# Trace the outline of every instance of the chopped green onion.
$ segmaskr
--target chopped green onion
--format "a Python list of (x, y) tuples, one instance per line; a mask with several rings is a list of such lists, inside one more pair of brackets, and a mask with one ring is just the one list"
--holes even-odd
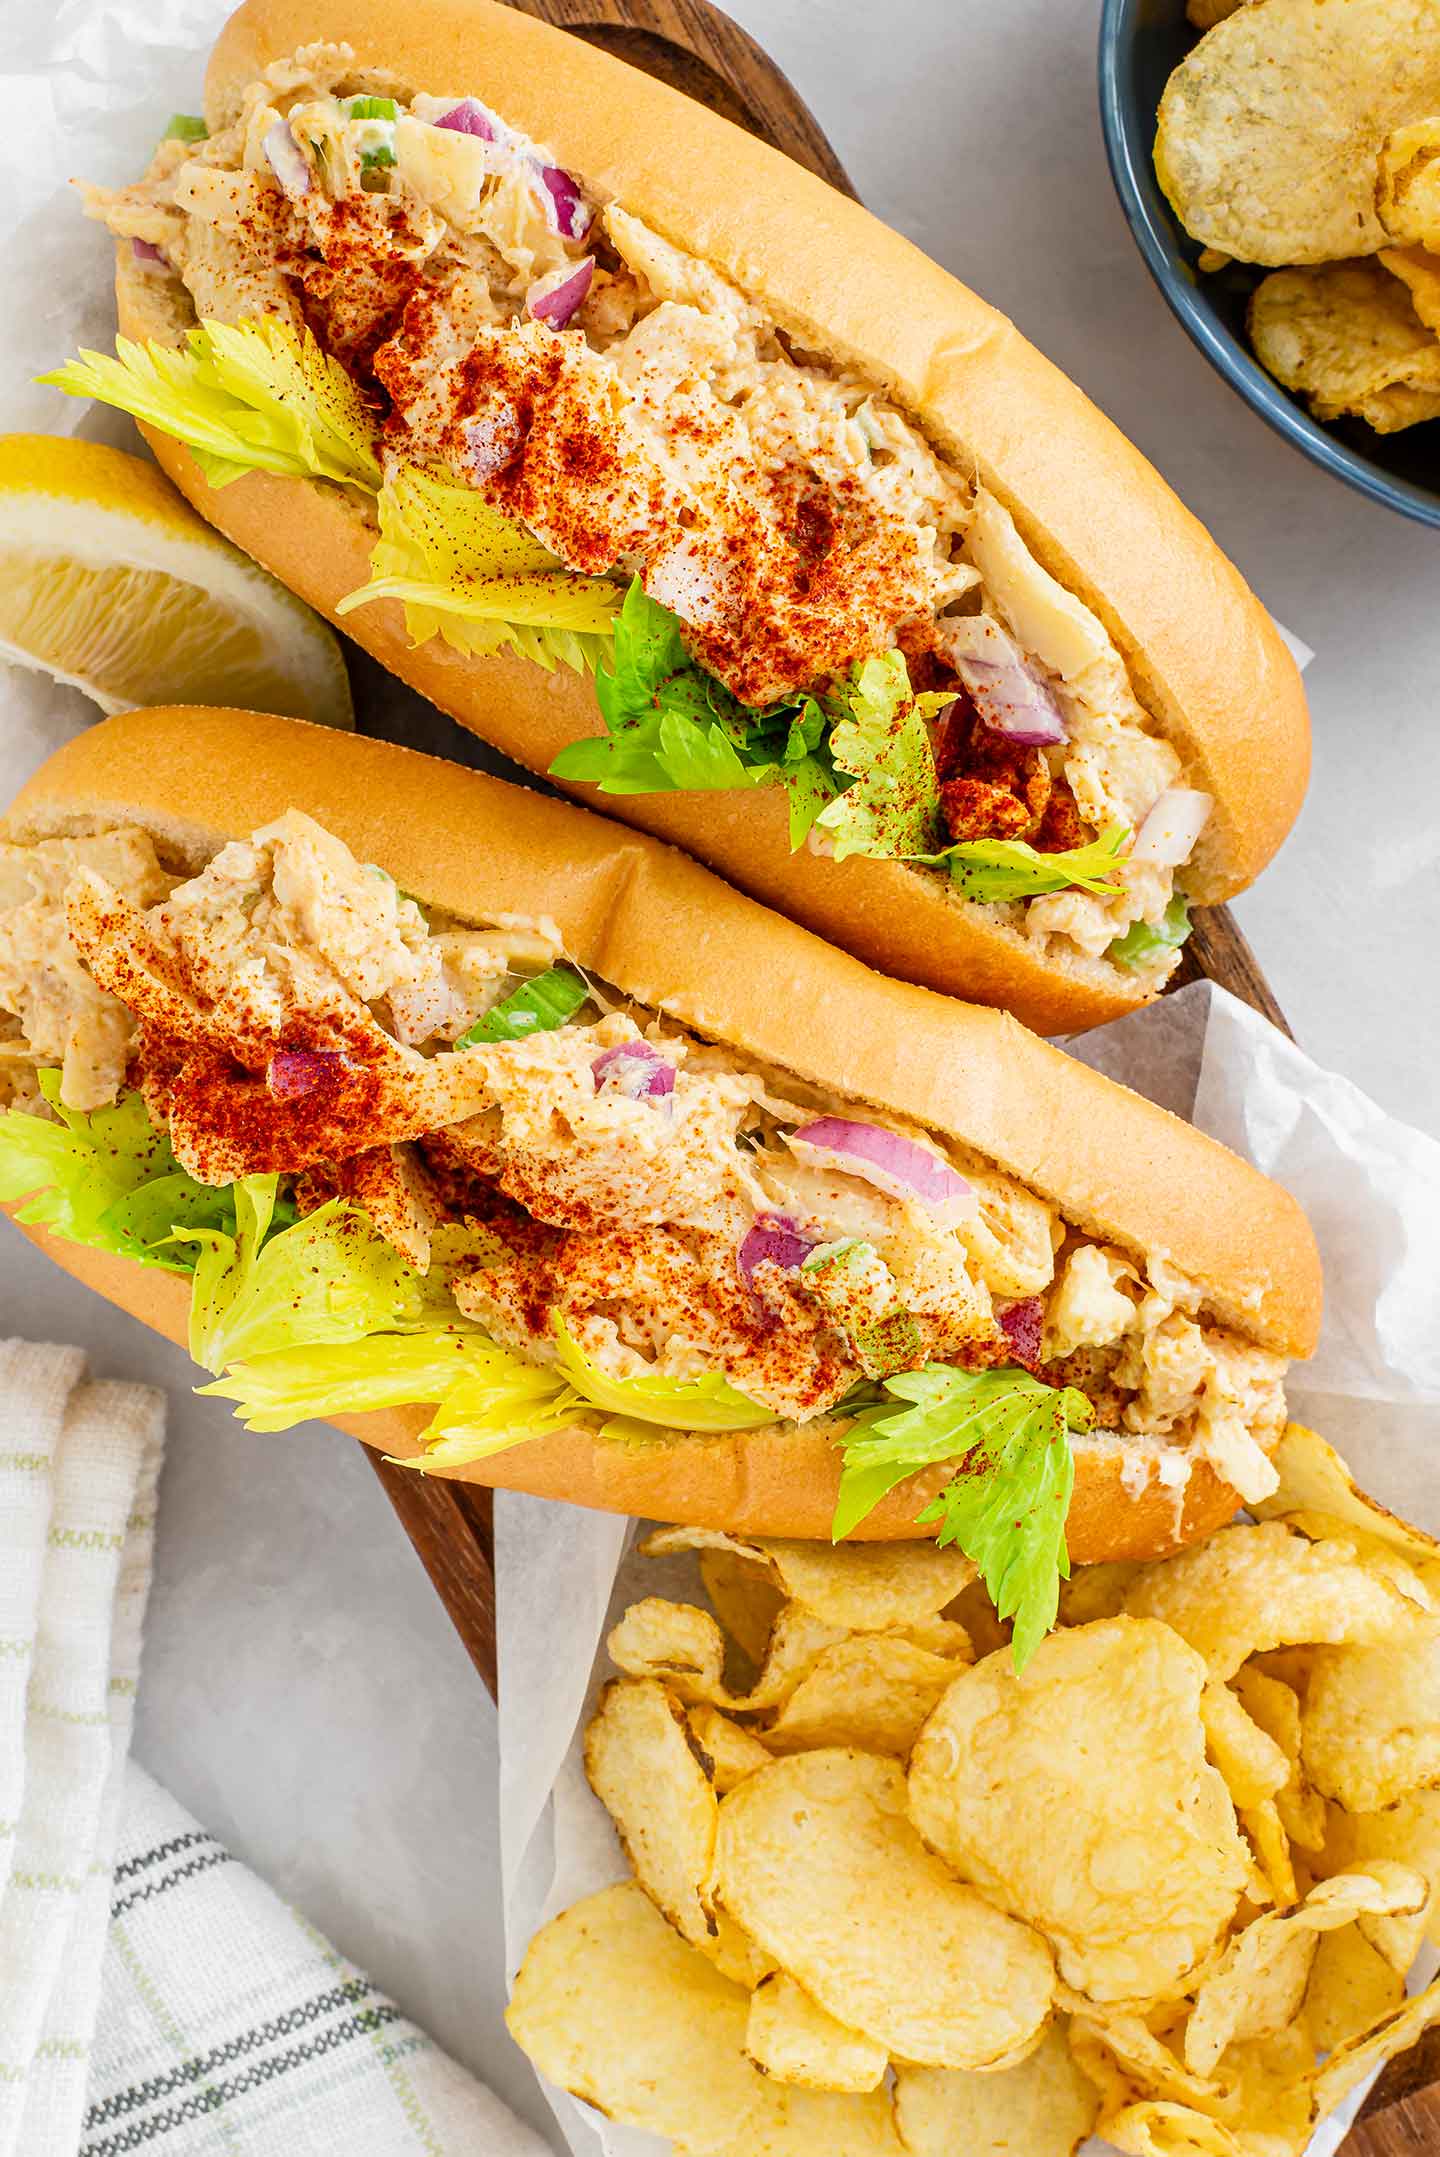
[(186, 142), (196, 142), (208, 139), (209, 131), (204, 119), (195, 115), (176, 113), (171, 116), (164, 129), (162, 140), (177, 139)]
[(387, 146), (363, 151), (360, 160), (362, 172), (396, 166), (395, 152)]
[(554, 967), (526, 982), (495, 1005), (455, 1045), (459, 1047), (516, 1040), (557, 1029), (572, 1019), (589, 997), (588, 986), (581, 976), (564, 967)]
[(351, 100), (348, 110), (350, 119), (361, 120), (380, 120), (394, 122), (398, 116), (396, 100), (386, 97), (359, 96)]

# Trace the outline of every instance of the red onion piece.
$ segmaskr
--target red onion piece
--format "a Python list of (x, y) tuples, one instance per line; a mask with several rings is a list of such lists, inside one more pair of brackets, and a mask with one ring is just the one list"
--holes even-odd
[(595, 261), (587, 256), (574, 266), (562, 266), (544, 275), (532, 285), (526, 295), (526, 309), (530, 316), (557, 330), (566, 326), (587, 297), (593, 280)]
[(281, 1049), (272, 1056), (266, 1072), (266, 1088), (277, 1100), (292, 1100), (306, 1096), (320, 1087), (336, 1084), (345, 1067), (345, 1059), (341, 1052), (303, 1049), (289, 1050)]
[(1069, 739), (1065, 720), (1051, 689), (1007, 632), (989, 616), (961, 617), (946, 624), (946, 652), (969, 693), (984, 724), (1022, 746), (1049, 746)]
[(168, 268), (168, 259), (158, 246), (138, 238), (132, 238), (132, 255), (134, 260), (148, 267), (157, 266)]
[(1213, 797), (1201, 791), (1183, 787), (1173, 787), (1162, 793), (1145, 818), (1131, 847), (1130, 856), (1133, 861), (1171, 867), (1179, 866), (1188, 860), (1213, 808)]
[(833, 1165), (867, 1181), (893, 1198), (917, 1199), (937, 1213), (955, 1220), (973, 1212), (976, 1203), (971, 1185), (923, 1146), (885, 1127), (834, 1117), (824, 1117), (798, 1128), (789, 1141), (798, 1152), (822, 1153), (833, 1157)]
[(748, 1283), (752, 1280), (755, 1270), (762, 1262), (769, 1261), (786, 1271), (796, 1270), (815, 1246), (812, 1241), (801, 1234), (796, 1224), (789, 1216), (774, 1213), (759, 1215), (739, 1246), (736, 1262), (742, 1279)]
[(674, 1066), (667, 1061), (648, 1043), (638, 1040), (624, 1043), (603, 1052), (591, 1065), (596, 1092), (618, 1092), (633, 1100), (647, 1099), (656, 1101), (673, 1093), (676, 1075)]
[(551, 223), (563, 237), (573, 240), (583, 239), (593, 223), (594, 214), (574, 179), (559, 167), (546, 165), (537, 167), (538, 177), (545, 194)]
[(300, 199), (310, 191), (312, 184), (310, 168), (287, 122), (281, 118), (273, 124), (262, 139), (262, 148), (276, 178), (285, 194), (292, 200)]
[(1015, 1301), (997, 1314), (998, 1324), (1007, 1339), (1016, 1362), (1033, 1370), (1040, 1362), (1044, 1327), (1044, 1307), (1041, 1297), (1033, 1296)]
[(455, 106), (434, 124), (442, 128), (462, 133), (487, 141), (499, 140), (499, 128), (495, 116), (477, 100), (468, 97)]

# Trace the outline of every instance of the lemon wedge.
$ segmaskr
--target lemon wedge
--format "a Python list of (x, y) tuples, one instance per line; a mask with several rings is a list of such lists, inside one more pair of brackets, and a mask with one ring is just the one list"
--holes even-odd
[(0, 435), (0, 656), (83, 690), (107, 713), (151, 705), (197, 702), (267, 711), (345, 727), (354, 725), (348, 682), (338, 641), (328, 627), (287, 589), (209, 527), (154, 467), (123, 451), (63, 436)]

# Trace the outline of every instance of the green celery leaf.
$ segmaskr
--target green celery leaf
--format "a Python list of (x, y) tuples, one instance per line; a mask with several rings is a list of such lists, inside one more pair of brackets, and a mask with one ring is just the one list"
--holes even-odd
[(1069, 1434), (1091, 1428), (1094, 1412), (1084, 1395), (1071, 1388), (1054, 1388), (1018, 1369), (966, 1372), (941, 1364), (896, 1375), (883, 1382), (889, 1399), (861, 1410), (839, 1440), (844, 1462), (832, 1534), (837, 1540), (848, 1534), (902, 1481), (924, 1468), (953, 1464), (958, 1471), (918, 1521), (939, 1524), (938, 1541), (955, 1543), (975, 1560), (1001, 1618), (1014, 1618), (1015, 1667), (1022, 1668), (1056, 1617), (1059, 1579), (1069, 1571), (1064, 1532), (1075, 1470)]
[(712, 1432), (757, 1428), (776, 1422), (775, 1412), (748, 1398), (715, 1373), (696, 1380), (612, 1378), (587, 1357), (561, 1320), (555, 1323), (559, 1368), (582, 1402), (623, 1419), (693, 1431)]
[(1177, 893), (1170, 901), (1159, 923), (1136, 922), (1109, 946), (1106, 955), (1113, 963), (1129, 968), (1140, 968), (1162, 952), (1180, 948), (1188, 938), (1192, 927), (1186, 897)]
[(481, 1335), (436, 1325), (410, 1335), (378, 1332), (357, 1341), (282, 1348), (235, 1361), (217, 1381), (199, 1391), (234, 1402), (239, 1419), (253, 1432), (277, 1432), (310, 1419), (411, 1405), (440, 1403), (475, 1376), (485, 1376), (497, 1360), (519, 1361)]
[(780, 771), (780, 783), (789, 797), (789, 844), (793, 855), (811, 835), (811, 827), (839, 792), (834, 776), (819, 757), (802, 757)]
[(938, 831), (939, 788), (922, 701), (912, 694), (905, 657), (898, 649), (862, 662), (826, 696), (826, 708), (833, 722), (828, 748), (834, 765), (852, 780), (813, 820), (831, 839), (837, 860), (856, 854), (896, 857), (922, 856), (934, 845)]
[(1127, 857), (1122, 852), (1131, 834), (1126, 827), (1111, 824), (1095, 840), (1082, 847), (1050, 853), (1041, 852), (1022, 841), (984, 840), (962, 842), (938, 855), (924, 858), (947, 866), (957, 889), (967, 898), (988, 903), (1017, 900), (1078, 887), (1108, 898), (1121, 888), (1114, 873)]
[[(420, 1331), (435, 1324), (435, 1302), (444, 1285), (428, 1284), (378, 1235), (364, 1211), (336, 1199), (274, 1233), (277, 1181), (273, 1175), (242, 1177), (232, 1187), (236, 1223), (233, 1235), (202, 1226), (176, 1229), (176, 1241), (196, 1248), (190, 1327), (190, 1351), (195, 1361), (217, 1375), (233, 1364), (280, 1350), (360, 1342), (373, 1333)], [(452, 1306), (449, 1320), (457, 1331), (467, 1327)]]
[(245, 324), (199, 323), (181, 349), (117, 338), (114, 358), (89, 350), (41, 380), (70, 394), (110, 404), (186, 444), (198, 456), (211, 485), (220, 485), (257, 468), (285, 476), (317, 477), (375, 492), (380, 486), (376, 420), (347, 371), (323, 351), (309, 332), (276, 316)]
[(591, 673), (610, 650), (612, 623), (621, 606), (622, 593), (613, 581), (571, 573), (521, 525), (501, 515), (475, 488), (406, 466), (385, 482), (376, 500), (381, 534), (371, 553), (371, 581), (339, 602), (338, 615), (380, 598), (401, 601), (412, 646), (437, 636), (465, 657), (508, 649), (552, 672), (558, 663)]
[(607, 793), (720, 790), (753, 785), (775, 776), (775, 760), (766, 746), (752, 742), (762, 715), (749, 711), (689, 657), (677, 618), (647, 595), (638, 578), (632, 581), (615, 623), (613, 661), (596, 672), (596, 694), (607, 733), (569, 744), (549, 766), (552, 776), (594, 784)]
[(423, 1436), (427, 1453), (409, 1464), (421, 1469), (455, 1467), (489, 1457), (514, 1445), (590, 1418), (563, 1374), (552, 1368), (528, 1364), (512, 1351), (487, 1341), (468, 1360), (462, 1375), (446, 1391)]
[(192, 1263), (168, 1242), (176, 1222), (233, 1229), (234, 1213), (228, 1190), (201, 1186), (178, 1168), (166, 1138), (153, 1127), (140, 1094), (126, 1093), (114, 1105), (86, 1113), (63, 1108), (59, 1098), (59, 1073), (41, 1072), (40, 1086), (58, 1121), (11, 1110), (0, 1115), (0, 1201), (26, 1200), (16, 1215), (24, 1223), (43, 1225), (61, 1237), (176, 1272), (191, 1272)]
[(555, 1030), (571, 1021), (587, 1000), (590, 992), (584, 979), (569, 968), (555, 966), (525, 982), (491, 1008), (456, 1043), (456, 1048), (523, 1039), (537, 1033)]

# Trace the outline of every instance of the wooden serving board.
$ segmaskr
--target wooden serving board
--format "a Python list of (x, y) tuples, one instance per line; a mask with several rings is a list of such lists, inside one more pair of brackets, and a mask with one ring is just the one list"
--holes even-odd
[[(709, 0), (506, 0), (510, 3), (604, 48), (757, 134), (845, 192), (855, 193), (833, 149), (791, 83), (751, 37)], [(365, 1450), (488, 1690), (497, 1693), (492, 1493), (480, 1487), (423, 1477), (393, 1466)], [(1440, 2151), (1440, 2029), (1384, 2076), (1340, 2157), (1412, 2157)], [(1211, 978), (1288, 1032), (1288, 1025), (1256, 959), (1227, 908), (1200, 910), (1175, 984)], [(367, 724), (366, 667), (357, 666), (357, 702), (362, 726)]]

